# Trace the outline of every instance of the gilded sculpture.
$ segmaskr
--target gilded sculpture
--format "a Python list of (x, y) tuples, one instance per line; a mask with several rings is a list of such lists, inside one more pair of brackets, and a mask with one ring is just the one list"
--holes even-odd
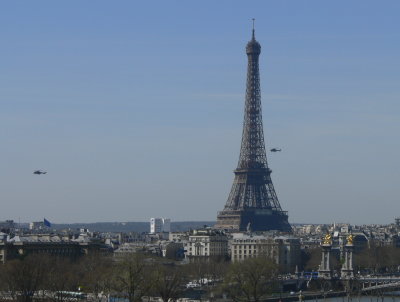
[(323, 244), (326, 245), (331, 245), (332, 243), (332, 235), (329, 233), (328, 233), (324, 236), (323, 240)]
[(347, 244), (352, 245), (353, 245), (354, 236), (351, 234), (350, 233), (347, 237)]

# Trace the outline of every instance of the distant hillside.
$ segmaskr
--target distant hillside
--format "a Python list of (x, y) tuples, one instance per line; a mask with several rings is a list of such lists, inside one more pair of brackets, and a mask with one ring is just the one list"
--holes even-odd
[[(73, 229), (86, 228), (91, 231), (104, 232), (136, 232), (140, 233), (145, 232), (149, 232), (150, 226), (150, 222), (99, 222), (95, 223), (84, 223), (62, 224), (53, 224), (52, 227), (56, 229)], [(174, 232), (187, 231), (190, 229), (194, 229), (203, 227), (205, 225), (212, 226), (217, 222), (213, 221), (182, 221), (180, 222), (171, 222), (171, 231)]]

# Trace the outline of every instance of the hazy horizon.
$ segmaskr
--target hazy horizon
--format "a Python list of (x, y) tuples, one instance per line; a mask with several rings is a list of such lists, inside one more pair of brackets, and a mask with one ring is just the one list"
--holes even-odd
[[(138, 223), (146, 223), (150, 224), (150, 219), (147, 221), (137, 221), (139, 220), (131, 221), (102, 221), (82, 222), (84, 221), (76, 222), (60, 222), (54, 221), (56, 222), (50, 221), (51, 225), (77, 225), (92, 224), (113, 223), (117, 224)], [(358, 224), (347, 222), (340, 222), (334, 221), (336, 222), (291, 222), (291, 225), (324, 225), (322, 224), (328, 225), (337, 224), (335, 225), (348, 224), (353, 226), (370, 225), (375, 225), (375, 223), (367, 224)], [(171, 220), (171, 223), (186, 223), (191, 222), (195, 223), (204, 222), (211, 222), (216, 223), (216, 220), (179, 220), (175, 221)], [(41, 220), (28, 221), (20, 222), (14, 220), (14, 223), (23, 224), (28, 224), (35, 221), (43, 221)], [(394, 224), (395, 220), (380, 224), (376, 223), (379, 225), (387, 225)], [(167, 216), (162, 218), (168, 218)]]

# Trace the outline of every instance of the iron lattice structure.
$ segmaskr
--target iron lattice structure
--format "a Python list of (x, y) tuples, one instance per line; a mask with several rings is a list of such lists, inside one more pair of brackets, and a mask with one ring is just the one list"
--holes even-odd
[(278, 200), (271, 178), (271, 171), (268, 167), (265, 146), (263, 129), (261, 103), (260, 81), (259, 66), (259, 56), (261, 52), (261, 45), (255, 40), (254, 28), (252, 38), (246, 47), (246, 51), (248, 59), (246, 91), (244, 117), (243, 129), (239, 161), (237, 168), (234, 172), (235, 176), (231, 191), (223, 211), (219, 212), (217, 220), (217, 228), (229, 229), (242, 231), (248, 229), (255, 231), (278, 230), (287, 231), (291, 230), (288, 220), (287, 212), (283, 211)]

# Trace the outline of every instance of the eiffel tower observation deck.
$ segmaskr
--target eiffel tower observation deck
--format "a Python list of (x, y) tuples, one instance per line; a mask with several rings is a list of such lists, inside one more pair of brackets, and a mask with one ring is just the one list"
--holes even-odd
[(271, 179), (271, 171), (268, 167), (265, 146), (262, 119), (259, 66), (259, 56), (261, 52), (261, 47), (255, 38), (254, 23), (253, 26), (252, 39), (248, 43), (246, 47), (246, 51), (248, 59), (247, 79), (243, 128), (240, 155), (238, 165), (234, 172), (235, 176), (230, 193), (223, 211), (218, 212), (216, 228), (234, 231), (266, 231), (270, 230), (291, 231), (291, 227), (288, 221), (288, 217), (287, 212), (282, 210)]

